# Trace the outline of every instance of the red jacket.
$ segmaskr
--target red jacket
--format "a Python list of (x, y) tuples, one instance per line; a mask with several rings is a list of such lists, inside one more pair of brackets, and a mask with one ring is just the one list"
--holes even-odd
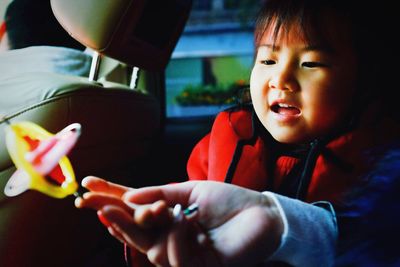
[[(274, 191), (279, 191), (285, 177), (289, 174), (296, 164), (300, 164), (301, 159), (289, 156), (279, 156), (274, 162), (275, 166), (273, 174), (267, 171), (268, 161), (272, 155), (270, 143), (257, 132), (252, 110), (246, 109), (241, 109), (234, 111), (224, 111), (217, 116), (211, 130), (194, 148), (190, 156), (187, 166), (189, 180), (212, 180), (231, 183), (259, 191), (269, 190)], [(373, 159), (369, 153), (371, 148), (380, 147), (399, 137), (400, 131), (398, 127), (389, 122), (382, 122), (369, 127), (365, 125), (359, 129), (340, 136), (330, 141), (321, 148), (316, 155), (315, 164), (311, 164), (310, 180), (306, 190), (305, 200), (309, 202), (324, 200), (335, 202), (340, 201), (340, 195), (357, 183), (362, 174), (371, 166)], [(131, 267), (137, 267), (152, 266), (144, 255), (132, 249), (130, 259)]]
[[(212, 180), (231, 183), (248, 188), (260, 191), (277, 191), (285, 178), (301, 159), (289, 156), (277, 156), (273, 173), (269, 172), (266, 167), (271, 156), (270, 145), (256, 133), (251, 110), (241, 109), (241, 110), (221, 112), (216, 118), (210, 133), (203, 138), (194, 148), (188, 162), (187, 169), (190, 180)], [(325, 200), (335, 202), (339, 200), (340, 194), (354, 185), (371, 164), (372, 157), (368, 153), (370, 148), (379, 147), (399, 136), (399, 129), (386, 121), (371, 128), (363, 127), (333, 139), (321, 148), (315, 159), (315, 167), (311, 168), (309, 185), (306, 189), (305, 201), (310, 202)], [(302, 169), (298, 173), (302, 173)]]

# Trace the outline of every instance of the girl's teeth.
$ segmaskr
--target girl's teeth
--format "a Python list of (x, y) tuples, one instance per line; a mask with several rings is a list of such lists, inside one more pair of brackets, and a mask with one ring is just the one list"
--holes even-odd
[(285, 108), (289, 108), (290, 106), (286, 104), (279, 104), (279, 106)]

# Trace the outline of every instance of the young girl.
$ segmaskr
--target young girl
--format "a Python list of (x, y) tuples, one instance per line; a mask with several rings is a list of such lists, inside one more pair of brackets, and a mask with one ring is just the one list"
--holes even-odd
[(357, 178), (369, 165), (364, 154), (366, 149), (392, 140), (398, 133), (379, 118), (383, 113), (379, 105), (378, 88), (383, 85), (381, 80), (373, 81), (379, 76), (373, 64), (367, 61), (373, 51), (381, 49), (373, 43), (372, 26), (363, 22), (361, 15), (353, 12), (351, 4), (332, 1), (267, 1), (257, 22), (255, 33), (256, 56), (250, 82), (252, 106), (224, 112), (217, 117), (211, 132), (196, 145), (188, 163), (188, 173), (191, 180), (214, 180), (232, 183), (256, 190), (270, 190), (308, 201), (324, 200), (337, 201), (341, 192), (356, 182)]
[[(189, 180), (210, 180), (229, 183), (257, 191), (270, 191), (260, 197), (268, 203), (267, 208), (270, 212), (267, 220), (272, 228), (266, 227), (270, 237), (268, 246), (264, 244), (264, 259), (277, 260), (298, 266), (332, 266), (337, 232), (334, 214), (329, 212), (330, 206), (325, 202), (326, 210), (307, 203), (327, 201), (336, 207), (344, 201), (343, 195), (363, 182), (360, 178), (373, 166), (378, 157), (372, 157), (368, 153), (373, 147), (383, 147), (399, 137), (399, 127), (387, 119), (383, 103), (383, 96), (378, 89), (385, 86), (379, 67), (388, 67), (382, 60), (388, 57), (378, 54), (386, 49), (384, 40), (378, 37), (377, 10), (345, 1), (311, 0), (268, 0), (262, 8), (256, 23), (255, 35), (256, 55), (250, 81), (251, 104), (224, 111), (218, 115), (210, 133), (195, 146), (188, 162)], [(168, 221), (165, 210), (168, 205), (158, 203), (138, 212), (115, 199), (124, 195), (126, 188), (114, 195), (114, 186), (92, 178), (85, 181), (88, 189), (94, 191), (78, 203), (78, 207), (92, 207), (101, 210), (103, 215), (113, 223), (110, 230), (115, 236), (147, 255), (154, 264), (168, 265), (176, 262), (179, 246), (172, 246), (174, 253), (167, 249), (177, 242), (167, 238), (169, 231), (174, 231), (175, 227), (157, 226), (160, 221)], [(211, 232), (216, 226), (212, 224), (213, 218), (200, 207), (198, 221), (206, 234), (210, 234), (211, 246), (215, 251), (216, 258), (225, 264), (238, 264), (230, 253), (236, 254), (237, 250), (226, 250), (216, 245)], [(133, 194), (133, 198), (125, 196), (124, 200), (144, 204), (156, 200)], [(118, 216), (112, 216), (104, 206), (109, 200), (113, 205), (120, 206)], [(191, 204), (191, 200), (182, 196), (168, 199), (167, 204), (179, 202)], [(263, 260), (248, 253), (246, 259), (251, 259), (254, 264)], [(154, 231), (148, 231), (149, 220), (159, 234), (154, 238)], [(139, 232), (142, 239), (147, 240), (146, 247), (136, 236)], [(229, 208), (213, 203), (216, 210)], [(379, 57), (379, 65), (370, 58), (375, 56)], [(159, 199), (166, 200), (167, 196), (159, 194)], [(135, 218), (126, 214), (136, 213)], [(249, 246), (258, 247), (252, 241)], [(225, 222), (234, 223), (229, 218)]]

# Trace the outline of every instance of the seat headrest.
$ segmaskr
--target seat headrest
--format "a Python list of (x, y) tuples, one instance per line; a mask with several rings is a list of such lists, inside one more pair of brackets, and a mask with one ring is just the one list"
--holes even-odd
[(51, 5), (56, 18), (70, 35), (84, 45), (102, 54), (113, 58), (132, 66), (155, 71), (164, 69), (167, 64), (186, 23), (192, 4), (192, 0), (171, 0), (165, 1), (147, 0), (51, 0)]

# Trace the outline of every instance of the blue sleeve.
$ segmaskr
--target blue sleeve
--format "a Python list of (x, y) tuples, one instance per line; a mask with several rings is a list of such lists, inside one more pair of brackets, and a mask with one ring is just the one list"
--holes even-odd
[(299, 267), (305, 266), (309, 267), (318, 266), (324, 266), (326, 267), (333, 266), (334, 262), (338, 232), (335, 212), (331, 204), (323, 201), (310, 204), (294, 199), (269, 192), (263, 192), (274, 199), (280, 210), (284, 224), (284, 232), (282, 236), (280, 246), (271, 257), (268, 258), (267, 261), (278, 261), (285, 262), (294, 266)]

